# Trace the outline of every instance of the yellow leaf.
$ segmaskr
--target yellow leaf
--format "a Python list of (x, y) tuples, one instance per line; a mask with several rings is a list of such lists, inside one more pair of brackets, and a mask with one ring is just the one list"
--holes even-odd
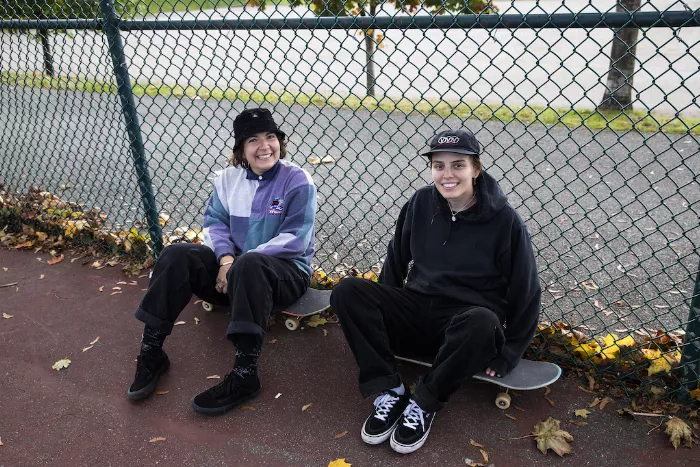
[(345, 458), (341, 458), (330, 462), (327, 467), (347, 467), (352, 465), (352, 464), (345, 462)]
[(46, 262), (48, 263), (46, 264), (53, 265), (62, 262), (64, 259), (64, 255), (61, 255), (57, 257), (54, 257)]
[(154, 437), (149, 440), (149, 443), (154, 443), (164, 441), (168, 438), (165, 437)]
[(165, 390), (161, 391), (157, 391), (156, 394), (157, 395), (164, 395), (169, 393), (171, 391)]
[(5, 314), (3, 311), (2, 318), (6, 319), (10, 319), (14, 317), (14, 315), (10, 315), (6, 313)]
[(575, 412), (575, 416), (585, 418), (583, 419), (587, 419), (589, 414), (592, 413), (588, 410), (586, 409), (576, 409)]
[(184, 321), (179, 321), (173, 324), (176, 326), (177, 325), (183, 325), (187, 323)]
[(307, 323), (307, 326), (314, 328), (318, 326), (326, 325), (327, 321), (324, 317), (323, 317), (318, 314), (316, 314), (311, 317)]
[(240, 406), (240, 409), (243, 410), (254, 411), (256, 410), (255, 407), (246, 405)]
[(636, 342), (633, 336), (632, 335), (628, 335), (628, 336), (622, 339), (617, 341), (617, 345), (622, 348), (625, 347), (632, 347), (636, 346)]
[(0, 439), (0, 446), (4, 446), (4, 445), (1, 438)]
[(103, 292), (104, 288), (104, 286), (101, 286), (98, 290), (100, 291), (98, 292)]
[(615, 334), (607, 334), (604, 339), (604, 346), (601, 351), (604, 357), (612, 360), (616, 359), (620, 353), (620, 349), (616, 343), (618, 336)]
[(94, 347), (91, 345), (82, 349), (82, 352), (86, 352), (86, 351), (91, 349), (92, 348)]
[(690, 392), (691, 399), (700, 400), (700, 389), (696, 389), (691, 391)]
[(302, 412), (306, 410), (312, 406), (313, 404), (314, 403), (311, 403), (304, 405), (301, 410)]
[(674, 449), (678, 447), (683, 440), (686, 447), (691, 448), (692, 446), (692, 432), (689, 426), (683, 421), (673, 416), (666, 424), (665, 434), (669, 435), (671, 444), (674, 446)]
[(48, 237), (46, 233), (42, 232), (36, 232), (37, 238), (40, 242), (43, 242)]
[(335, 435), (334, 438), (334, 439), (338, 439), (343, 437), (349, 433), (347, 430), (344, 431)]
[(194, 318), (195, 324), (198, 325), (200, 321), (199, 318), (195, 317)]
[(40, 275), (40, 280), (44, 278), (46, 276), (43, 274)]
[(648, 369), (648, 377), (658, 373), (667, 373), (671, 370), (671, 366), (667, 358), (662, 358), (660, 350), (655, 349), (641, 349), (644, 355), (651, 363)]
[(584, 343), (574, 348), (572, 352), (580, 356), (583, 360), (587, 360), (600, 352), (601, 348), (599, 344), (594, 341)]
[(71, 360), (67, 359), (61, 359), (52, 365), (52, 368), (58, 371), (64, 368), (66, 368), (71, 364)]
[(328, 155), (324, 157), (322, 157), (324, 158), (320, 161), (325, 164), (334, 163), (335, 161), (335, 160), (332, 156)]
[(536, 439), (538, 448), (543, 454), (547, 454), (548, 449), (552, 449), (557, 454), (562, 457), (566, 454), (571, 453), (571, 447), (568, 443), (573, 441), (573, 436), (569, 433), (560, 429), (560, 421), (549, 417), (546, 421), (536, 423), (533, 434)]
[(99, 341), (100, 337), (98, 335), (98, 337), (94, 339), (94, 340), (90, 342), (90, 345), (94, 345), (95, 344)]
[(314, 165), (317, 165), (321, 163), (321, 159), (318, 157), (313, 155), (308, 157), (308, 162)]

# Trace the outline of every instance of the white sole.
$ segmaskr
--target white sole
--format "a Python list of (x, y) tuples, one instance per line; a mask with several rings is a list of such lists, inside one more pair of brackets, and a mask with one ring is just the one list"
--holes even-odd
[[(401, 419), (400, 416), (395, 423), (384, 433), (376, 435), (373, 435), (366, 433), (365, 428), (366, 421), (362, 428), (361, 433), (362, 440), (367, 444), (373, 445), (377, 445), (382, 443), (389, 439), (393, 433), (398, 423)], [(374, 415), (370, 415), (371, 418)]]
[(426, 432), (419, 440), (414, 443), (410, 445), (405, 445), (397, 442), (393, 436), (391, 437), (390, 444), (391, 448), (396, 452), (403, 454), (408, 454), (413, 452), (421, 448), (426, 441), (432, 427), (432, 425)]

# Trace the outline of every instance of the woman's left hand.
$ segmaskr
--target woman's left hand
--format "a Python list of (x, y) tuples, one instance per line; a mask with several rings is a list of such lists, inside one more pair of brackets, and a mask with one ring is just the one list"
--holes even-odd
[(500, 375), (496, 373), (497, 372), (491, 369), (492, 368), (487, 368), (485, 371), (485, 372), (488, 376), (495, 377), (500, 377)]
[(232, 263), (220, 266), (217, 276), (216, 280), (215, 289), (220, 293), (227, 293), (227, 274), (232, 264)]

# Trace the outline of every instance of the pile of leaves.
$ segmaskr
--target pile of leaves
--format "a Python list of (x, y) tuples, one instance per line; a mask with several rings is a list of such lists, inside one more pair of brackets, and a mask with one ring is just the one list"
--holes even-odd
[[(625, 336), (610, 333), (603, 336), (591, 337), (585, 331), (571, 327), (568, 323), (560, 322), (549, 323), (545, 321), (538, 326), (538, 331), (526, 355), (529, 359), (552, 360), (589, 380), (589, 390), (597, 389), (615, 397), (631, 396), (640, 404), (657, 409), (660, 402), (675, 399), (686, 382), (679, 368), (684, 335), (683, 331), (668, 332), (663, 330), (649, 331), (640, 328), (632, 334)], [(700, 402), (700, 386), (690, 390), (690, 399)]]
[[(137, 274), (152, 265), (153, 261), (152, 243), (144, 222), (137, 222), (127, 230), (120, 230), (110, 223), (107, 214), (100, 209), (87, 207), (81, 204), (65, 200), (55, 194), (33, 186), (24, 194), (13, 193), (0, 186), (0, 245), (10, 248), (49, 252), (56, 258), (60, 257), (62, 251), (68, 250), (83, 257), (89, 257), (106, 260), (85, 262), (98, 268), (119, 263), (123, 264), (125, 272), (130, 275)], [(200, 231), (177, 228), (163, 234), (164, 245), (180, 242), (201, 243), (204, 237)], [(159, 220), (161, 227), (166, 226), (170, 218), (166, 213), (160, 213)]]

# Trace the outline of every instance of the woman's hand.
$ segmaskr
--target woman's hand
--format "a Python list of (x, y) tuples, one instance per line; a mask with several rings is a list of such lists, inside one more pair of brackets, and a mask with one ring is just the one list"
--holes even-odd
[(233, 263), (233, 257), (227, 256), (222, 258), (221, 259), (221, 265), (220, 265), (216, 280), (215, 289), (220, 293), (227, 293), (227, 274)]
[(485, 372), (488, 376), (495, 377), (499, 377), (501, 376), (497, 374), (496, 371), (492, 370), (491, 368), (487, 368), (485, 371)]

